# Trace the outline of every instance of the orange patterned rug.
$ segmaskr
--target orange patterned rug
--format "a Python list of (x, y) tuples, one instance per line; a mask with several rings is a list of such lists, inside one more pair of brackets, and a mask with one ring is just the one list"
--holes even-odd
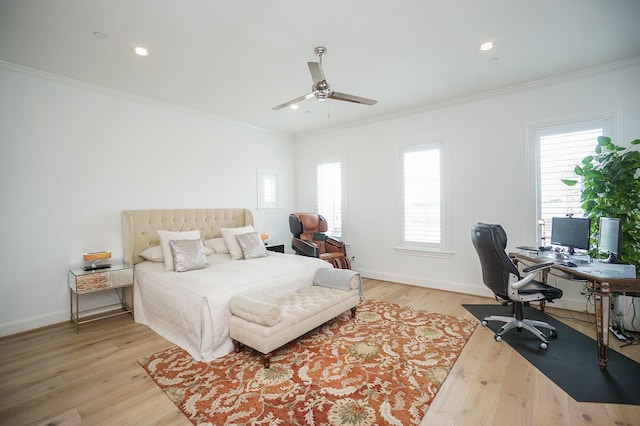
[(347, 312), (274, 352), (270, 368), (264, 369), (260, 355), (246, 347), (239, 353), (232, 353), (209, 363), (195, 361), (182, 349), (174, 347), (139, 361), (156, 383), (195, 425), (363, 425), (415, 425), (419, 423), (476, 326), (475, 322), (451, 316), (423, 311), (375, 300), (364, 300), (360, 305), (355, 319)]

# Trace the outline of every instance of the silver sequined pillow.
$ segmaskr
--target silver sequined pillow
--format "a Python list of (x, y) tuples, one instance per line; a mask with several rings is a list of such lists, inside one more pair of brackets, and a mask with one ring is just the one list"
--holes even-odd
[(176, 272), (182, 272), (206, 268), (208, 265), (204, 251), (204, 246), (201, 239), (195, 240), (170, 240), (169, 243), (172, 252)]
[(236, 239), (241, 249), (244, 259), (258, 258), (268, 256), (268, 253), (265, 246), (263, 242), (260, 238), (257, 232), (249, 232), (251, 233), (240, 234), (236, 235)]

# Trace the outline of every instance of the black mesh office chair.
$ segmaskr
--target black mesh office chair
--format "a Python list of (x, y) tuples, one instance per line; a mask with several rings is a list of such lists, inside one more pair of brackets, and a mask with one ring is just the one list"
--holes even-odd
[(511, 317), (505, 316), (490, 316), (483, 319), (482, 324), (486, 326), (488, 321), (500, 321), (505, 323), (494, 336), (496, 341), (501, 341), (503, 334), (514, 328), (520, 331), (524, 328), (532, 333), (541, 340), (540, 349), (547, 349), (549, 341), (546, 336), (538, 327), (550, 330), (550, 337), (557, 337), (556, 328), (542, 321), (525, 319), (523, 315), (523, 305), (528, 302), (535, 301), (550, 301), (562, 297), (562, 290), (533, 279), (537, 273), (550, 268), (553, 262), (541, 263), (524, 268), (522, 272), (528, 274), (523, 277), (505, 250), (507, 243), (506, 233), (501, 225), (478, 223), (472, 227), (472, 241), (480, 260), (484, 284), (495, 293), (496, 299), (513, 302), (515, 314)]

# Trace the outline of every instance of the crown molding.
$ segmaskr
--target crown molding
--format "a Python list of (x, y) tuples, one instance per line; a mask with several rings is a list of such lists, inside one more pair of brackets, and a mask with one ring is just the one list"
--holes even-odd
[(566, 81), (593, 76), (620, 69), (632, 67), (640, 64), (640, 56), (632, 58), (560, 75), (532, 81), (470, 95), (448, 99), (426, 104), (416, 107), (368, 118), (337, 126), (328, 128), (295, 134), (293, 138), (298, 139), (362, 126), (374, 123), (418, 114), (444, 108), (520, 92), (534, 88), (547, 86)]

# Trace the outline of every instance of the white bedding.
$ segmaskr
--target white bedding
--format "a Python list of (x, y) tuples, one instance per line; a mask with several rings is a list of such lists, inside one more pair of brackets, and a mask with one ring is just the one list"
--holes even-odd
[(204, 269), (180, 273), (164, 270), (164, 263), (145, 261), (134, 266), (134, 309), (136, 322), (147, 325), (159, 334), (189, 352), (197, 360), (210, 361), (232, 351), (233, 345), (229, 336), (229, 300), (236, 295), (247, 295), (266, 300), (273, 300), (312, 285), (315, 272), (320, 268), (331, 268), (330, 264), (316, 258), (270, 252), (268, 257), (243, 260), (231, 260), (230, 254), (214, 254), (207, 257), (210, 266)]

